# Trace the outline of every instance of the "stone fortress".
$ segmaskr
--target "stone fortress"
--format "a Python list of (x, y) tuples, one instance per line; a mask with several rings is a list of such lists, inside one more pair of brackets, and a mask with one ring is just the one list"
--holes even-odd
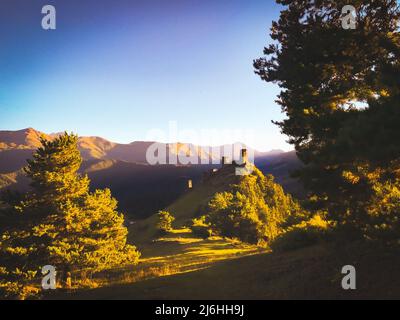
[(221, 162), (222, 166), (219, 168), (215, 168), (203, 173), (203, 182), (208, 180), (212, 177), (222, 172), (228, 175), (238, 175), (238, 176), (250, 174), (253, 170), (254, 164), (249, 161), (247, 149), (243, 148), (240, 151), (240, 160), (236, 161), (237, 160), (231, 160), (226, 156), (221, 156)]

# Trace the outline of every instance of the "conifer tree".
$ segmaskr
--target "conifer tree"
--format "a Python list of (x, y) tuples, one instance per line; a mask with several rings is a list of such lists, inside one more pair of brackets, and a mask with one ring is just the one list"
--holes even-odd
[[(356, 29), (344, 29), (342, 25), (342, 9), (349, 1), (326, 0), (316, 1), (292, 0), (278, 0), (284, 7), (278, 21), (272, 23), (271, 36), (275, 42), (264, 49), (265, 56), (253, 62), (257, 73), (264, 81), (277, 83), (282, 89), (277, 101), (288, 117), (278, 124), (295, 147), (300, 158), (306, 165), (298, 174), (309, 191), (310, 198), (318, 208), (328, 208), (331, 217), (341, 224), (355, 227), (362, 230), (367, 236), (372, 236), (370, 231), (379, 229), (391, 231), (399, 229), (398, 209), (400, 182), (400, 107), (400, 40), (399, 25), (400, 11), (396, 0), (351, 1), (356, 11)], [(386, 199), (389, 203), (382, 212), (378, 209), (381, 205), (378, 199), (382, 199), (382, 189), (391, 192)]]
[(56, 268), (60, 285), (67, 274), (72, 272), (82, 276), (86, 274), (106, 269), (126, 263), (136, 264), (140, 255), (134, 246), (127, 244), (127, 230), (124, 224), (124, 216), (117, 211), (117, 202), (111, 195), (110, 189), (89, 191), (89, 180), (87, 176), (78, 173), (82, 160), (77, 145), (78, 136), (66, 133), (50, 141), (41, 139), (42, 145), (28, 162), (25, 172), (32, 181), (32, 191), (26, 194), (23, 201), (14, 206), (15, 214), (20, 218), (2, 234), (0, 252), (3, 256), (1, 272), (4, 278), (0, 285), (12, 292), (20, 294), (30, 286), (43, 265), (52, 265)]

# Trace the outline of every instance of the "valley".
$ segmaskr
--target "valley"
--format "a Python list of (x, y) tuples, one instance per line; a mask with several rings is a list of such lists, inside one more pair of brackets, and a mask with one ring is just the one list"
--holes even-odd
[[(120, 210), (124, 212), (130, 219), (142, 219), (166, 207), (172, 203), (187, 191), (187, 180), (191, 179), (194, 185), (199, 184), (202, 180), (204, 172), (219, 168), (220, 164), (198, 165), (146, 165), (146, 149), (153, 142), (134, 142), (130, 144), (117, 144), (98, 137), (81, 137), (78, 142), (78, 146), (83, 158), (83, 163), (79, 172), (87, 174), (92, 182), (92, 189), (111, 188), (114, 197), (118, 200)], [(52, 139), (60, 134), (46, 134), (31, 128), (16, 131), (0, 131), (0, 189), (27, 190), (29, 183), (21, 170), (26, 164), (26, 159), (31, 158), (33, 151), (40, 146), (40, 136)], [(297, 196), (302, 194), (302, 188), (296, 181), (290, 177), (290, 172), (299, 167), (300, 163), (294, 152), (286, 152), (275, 150), (269, 153), (254, 152), (255, 156), (255, 163), (264, 173), (273, 174), (278, 182), (286, 189)], [(179, 144), (178, 152), (187, 152), (188, 148), (185, 144)]]

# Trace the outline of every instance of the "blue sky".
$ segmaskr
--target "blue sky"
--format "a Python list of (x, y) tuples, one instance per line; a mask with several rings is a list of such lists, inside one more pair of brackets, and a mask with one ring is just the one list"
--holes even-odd
[[(194, 130), (198, 132), (209, 129), (253, 131), (256, 138), (246, 140), (245, 134), (241, 140), (260, 150), (290, 149), (285, 140), (271, 120), (280, 120), (283, 116), (274, 101), (279, 91), (276, 86), (261, 81), (253, 72), (252, 60), (262, 55), (263, 47), (270, 41), (268, 35), (271, 21), (279, 16), (279, 7), (271, 0), (142, 0), (78, 0), (1, 0), (0, 8), (0, 129), (14, 130), (30, 127), (49, 133), (67, 130), (83, 135), (98, 135), (113, 141), (126, 143), (147, 138), (150, 130), (157, 129), (167, 132), (166, 140), (170, 140), (168, 129), (170, 121), (176, 121), (179, 130)], [(57, 30), (44, 31), (41, 27), (41, 7), (52, 3), (57, 11)], [(227, 143), (238, 141), (237, 137), (225, 136), (222, 142)], [(203, 144), (205, 141), (183, 141)]]

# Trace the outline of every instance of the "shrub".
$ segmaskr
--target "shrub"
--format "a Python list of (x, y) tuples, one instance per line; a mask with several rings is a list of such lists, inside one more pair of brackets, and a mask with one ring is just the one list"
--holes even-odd
[(400, 232), (400, 220), (399, 216), (400, 212), (400, 179), (394, 183), (387, 182), (385, 183), (375, 183), (373, 187), (374, 191), (374, 195), (367, 205), (367, 217), (362, 229), (365, 237), (369, 239), (377, 240), (378, 239), (382, 240), (388, 243), (398, 243)]
[(172, 215), (172, 214), (167, 211), (162, 211), (162, 210), (158, 212), (158, 216), (159, 220), (157, 224), (157, 229), (161, 231), (162, 232), (167, 232), (171, 230), (172, 230), (172, 224), (175, 219)]
[(302, 222), (296, 225), (289, 227), (287, 231), (283, 233), (274, 240), (269, 246), (275, 251), (287, 251), (294, 250), (316, 244), (326, 239), (329, 233), (334, 225), (332, 222), (328, 221), (320, 214), (315, 214), (310, 220)]
[(206, 216), (201, 216), (201, 217), (193, 219), (192, 222), (191, 228), (192, 232), (194, 235), (199, 237), (205, 239), (211, 236), (212, 235), (212, 231), (210, 228), (210, 224), (206, 222)]

